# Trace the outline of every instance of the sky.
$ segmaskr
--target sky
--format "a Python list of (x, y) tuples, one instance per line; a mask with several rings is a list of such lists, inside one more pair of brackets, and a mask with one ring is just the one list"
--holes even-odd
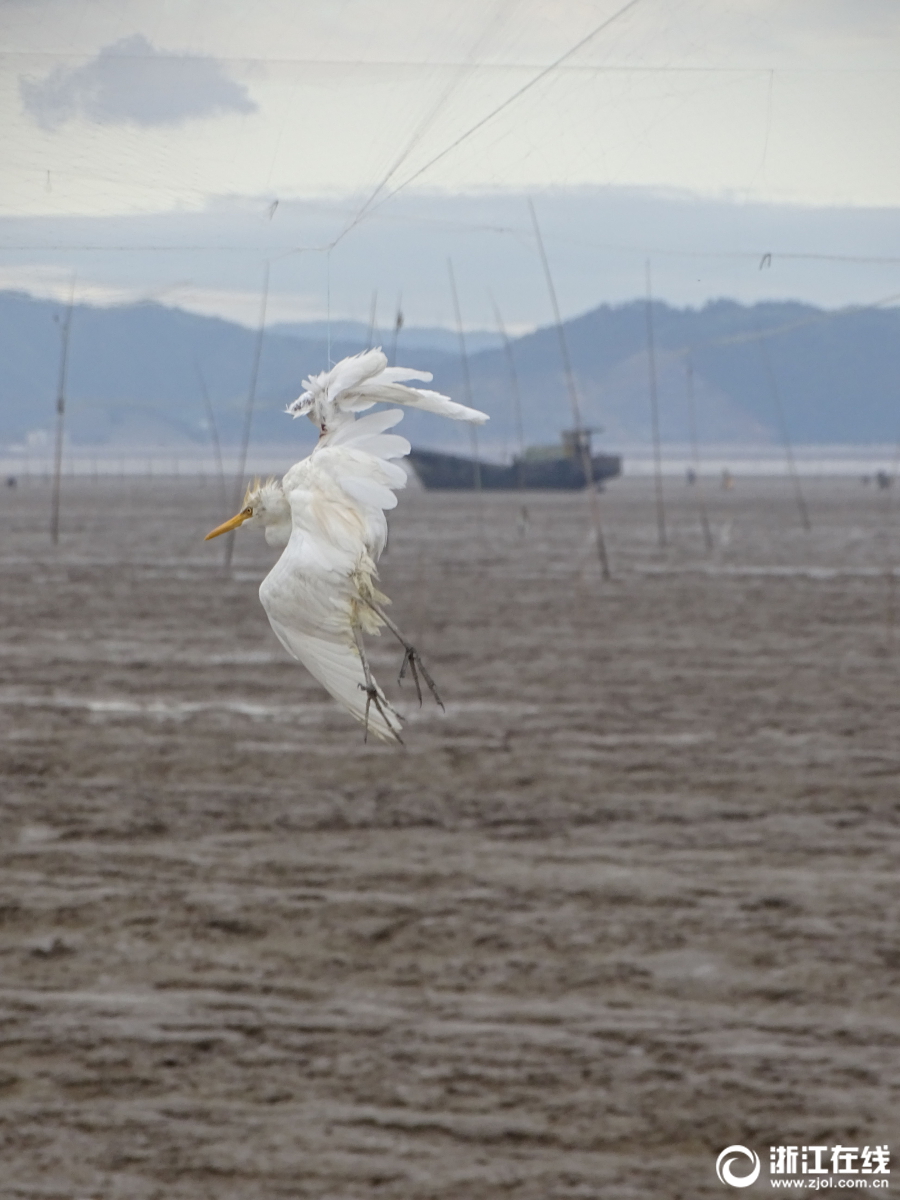
[(402, 302), (412, 324), (453, 323), (446, 258), (452, 257), (469, 325), (493, 324), (492, 292), (513, 329), (547, 322), (548, 304), (525, 198), (533, 196), (565, 315), (644, 294), (648, 258), (654, 294), (683, 305), (726, 294), (745, 300), (794, 297), (829, 306), (877, 302), (900, 290), (900, 161), (896, 117), (900, 95), (900, 5), (889, 0), (467, 0), (427, 6), (416, 0), (178, 0), (0, 0), (0, 285), (61, 297), (75, 284), (80, 298), (104, 304), (146, 298), (255, 323), (264, 265), (271, 264), (270, 320), (368, 316), (376, 288), (382, 312)]

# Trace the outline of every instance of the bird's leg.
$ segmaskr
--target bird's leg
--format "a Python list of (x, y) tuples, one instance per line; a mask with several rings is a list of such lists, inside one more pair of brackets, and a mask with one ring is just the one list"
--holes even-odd
[(439, 706), (445, 708), (434, 682), (415, 647), (407, 641), (397, 626), (385, 612), (381, 606), (367, 598), (366, 603), (384, 622), (404, 648), (405, 654), (398, 678), (398, 682), (402, 682), (408, 666), (415, 685), (420, 706), (423, 698), (419, 678), (420, 673)]
[(367, 742), (369, 723), (369, 713), (370, 707), (373, 703), (383, 718), (388, 728), (399, 743), (403, 744), (402, 738), (394, 728), (384, 708), (371, 672), (365, 651), (361, 631), (358, 627), (354, 627), (354, 637), (363, 668), (365, 683), (358, 686), (366, 692), (366, 702), (364, 728), (364, 742)]

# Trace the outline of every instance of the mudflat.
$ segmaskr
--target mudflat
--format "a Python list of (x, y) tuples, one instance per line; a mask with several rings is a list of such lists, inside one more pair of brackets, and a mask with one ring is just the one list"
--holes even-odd
[(659, 549), (650, 482), (617, 480), (601, 499), (614, 578), (599, 579), (584, 495), (496, 495), (407, 493), (395, 514), (381, 574), (395, 620), (416, 641), (446, 700), (446, 714), (394, 682), (402, 655), (386, 636), (371, 642), (374, 670), (407, 718), (404, 749), (363, 744), (362, 731), (276, 643), (256, 594), (273, 553), (250, 529), (238, 532), (232, 573), (205, 532), (231, 514), (212, 480), (65, 480), (61, 545), (48, 543), (49, 489), (33, 481), (0, 493), (3, 639), (0, 840), (0, 1130), (4, 1197), (50, 1200), (261, 1200), (275, 1197), (532, 1200), (722, 1196), (714, 1158), (733, 1142), (767, 1153), (773, 1143), (896, 1144), (900, 1045), (897, 857), (900, 685), (899, 499), (850, 479), (807, 483), (812, 532), (802, 530), (788, 483), (739, 480), (733, 492), (706, 489), (714, 550), (705, 552), (695, 488), (666, 481), (668, 548)]

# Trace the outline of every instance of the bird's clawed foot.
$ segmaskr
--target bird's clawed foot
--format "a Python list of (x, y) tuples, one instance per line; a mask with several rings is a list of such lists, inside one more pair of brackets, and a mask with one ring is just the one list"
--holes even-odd
[(415, 647), (407, 641), (397, 626), (387, 614), (382, 607), (370, 599), (366, 599), (366, 603), (381, 619), (394, 635), (403, 647), (405, 652), (403, 661), (398, 676), (398, 683), (402, 684), (408, 668), (413, 679), (420, 707), (423, 702), (423, 695), (419, 676), (423, 679), (438, 705), (445, 711), (445, 707), (432, 678)]
[(366, 684), (358, 684), (359, 688), (366, 693), (366, 702), (364, 724), (364, 743), (367, 743), (369, 727), (369, 715), (370, 709), (373, 704), (396, 740), (403, 746), (403, 740), (395, 728), (385, 708), (376, 686), (371, 681)]
[(402, 684), (408, 668), (411, 674), (415, 687), (420, 708), (423, 702), (423, 696), (419, 678), (420, 673), (438, 705), (444, 710), (445, 708), (432, 677), (423, 663), (417, 650), (410, 644), (403, 642), (405, 653), (398, 677), (398, 683)]
[[(390, 706), (379, 692), (371, 672), (365, 650), (360, 630), (356, 627), (354, 634), (363, 670), (365, 682), (358, 685), (360, 690), (366, 693), (366, 701), (364, 717), (364, 744), (368, 739), (370, 709), (373, 704), (383, 720), (387, 728), (399, 744), (404, 744), (396, 727), (397, 719)], [(394, 716), (393, 722), (389, 712)]]

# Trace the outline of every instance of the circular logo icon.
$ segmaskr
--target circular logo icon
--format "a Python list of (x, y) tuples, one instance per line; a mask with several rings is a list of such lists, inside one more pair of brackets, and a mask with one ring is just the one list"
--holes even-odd
[[(723, 1150), (719, 1155), (716, 1161), (716, 1172), (720, 1182), (739, 1188), (747, 1187), (753, 1184), (759, 1176), (761, 1168), (759, 1156), (753, 1151), (741, 1145), (732, 1145)], [(735, 1175), (732, 1171), (732, 1164), (739, 1156), (748, 1159), (752, 1165), (748, 1175)]]

